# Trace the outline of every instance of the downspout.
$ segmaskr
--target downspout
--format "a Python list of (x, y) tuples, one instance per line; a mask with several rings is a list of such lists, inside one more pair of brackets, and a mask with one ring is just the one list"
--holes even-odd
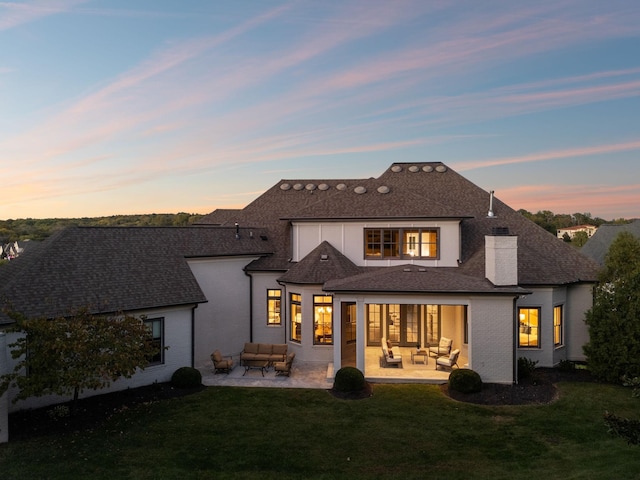
[(191, 320), (191, 367), (193, 368), (195, 365), (195, 313), (195, 309), (198, 308), (198, 304), (196, 304), (192, 307)]
[(249, 277), (249, 342), (253, 343), (253, 278), (251, 274), (244, 268), (243, 270), (245, 275)]
[(287, 289), (285, 284), (279, 281), (276, 282), (283, 287), (284, 307), (284, 313), (282, 308), (283, 302), (281, 298), (281, 318), (284, 323), (284, 330), (283, 328), (284, 335), (284, 339), (283, 343), (288, 343), (287, 328), (288, 323), (287, 320), (288, 305), (287, 300)]

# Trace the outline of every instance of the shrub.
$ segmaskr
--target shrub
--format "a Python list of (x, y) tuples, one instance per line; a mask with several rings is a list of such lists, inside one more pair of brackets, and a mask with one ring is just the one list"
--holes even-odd
[(517, 363), (518, 379), (523, 379), (531, 377), (537, 365), (538, 361), (534, 361), (525, 357), (519, 357)]
[(201, 385), (202, 378), (201, 373), (197, 369), (190, 367), (181, 367), (174, 372), (171, 379), (171, 384), (178, 388), (193, 388), (197, 387)]
[(563, 372), (571, 372), (575, 370), (575, 363), (569, 360), (564, 359), (566, 360), (561, 360), (558, 365), (558, 369)]
[(365, 379), (363, 373), (356, 368), (347, 366), (342, 368), (337, 371), (334, 380), (334, 389), (343, 392), (352, 392), (359, 391), (365, 388)]
[(449, 388), (462, 393), (473, 393), (481, 391), (482, 387), (482, 381), (480, 375), (472, 369), (457, 369), (452, 371), (449, 377)]
[(626, 440), (629, 444), (640, 445), (640, 420), (632, 420), (617, 416), (608, 412), (605, 412), (604, 419), (609, 432), (610, 433), (618, 436)]

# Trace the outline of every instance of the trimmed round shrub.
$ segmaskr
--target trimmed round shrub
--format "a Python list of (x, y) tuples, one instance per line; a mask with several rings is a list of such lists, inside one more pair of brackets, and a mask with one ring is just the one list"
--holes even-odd
[(481, 391), (482, 387), (482, 381), (480, 375), (472, 369), (457, 369), (452, 371), (449, 377), (449, 388), (462, 393), (473, 393)]
[(190, 367), (181, 367), (174, 372), (171, 379), (171, 383), (174, 387), (181, 388), (193, 388), (201, 386), (202, 377), (200, 371), (194, 368)]
[(365, 388), (365, 379), (363, 373), (359, 370), (357, 368), (348, 366), (342, 368), (337, 371), (334, 380), (334, 389), (343, 392), (352, 392), (359, 391)]

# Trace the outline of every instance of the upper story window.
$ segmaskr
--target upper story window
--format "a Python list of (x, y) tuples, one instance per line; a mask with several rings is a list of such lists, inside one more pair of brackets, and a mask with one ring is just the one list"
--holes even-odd
[(411, 228), (403, 229), (371, 228), (365, 230), (365, 258), (374, 259), (402, 258), (406, 259), (411, 258), (425, 258), (432, 259), (438, 257), (438, 252), (439, 232), (437, 228)]

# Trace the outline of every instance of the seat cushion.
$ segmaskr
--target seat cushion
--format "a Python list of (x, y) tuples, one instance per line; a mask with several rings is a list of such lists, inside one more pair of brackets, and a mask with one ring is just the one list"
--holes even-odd
[(258, 345), (260, 344), (254, 343), (245, 343), (244, 350), (245, 353), (256, 354), (258, 353)]
[(265, 354), (269, 355), (272, 353), (272, 349), (273, 345), (272, 344), (264, 343), (259, 343), (258, 346), (258, 354)]

